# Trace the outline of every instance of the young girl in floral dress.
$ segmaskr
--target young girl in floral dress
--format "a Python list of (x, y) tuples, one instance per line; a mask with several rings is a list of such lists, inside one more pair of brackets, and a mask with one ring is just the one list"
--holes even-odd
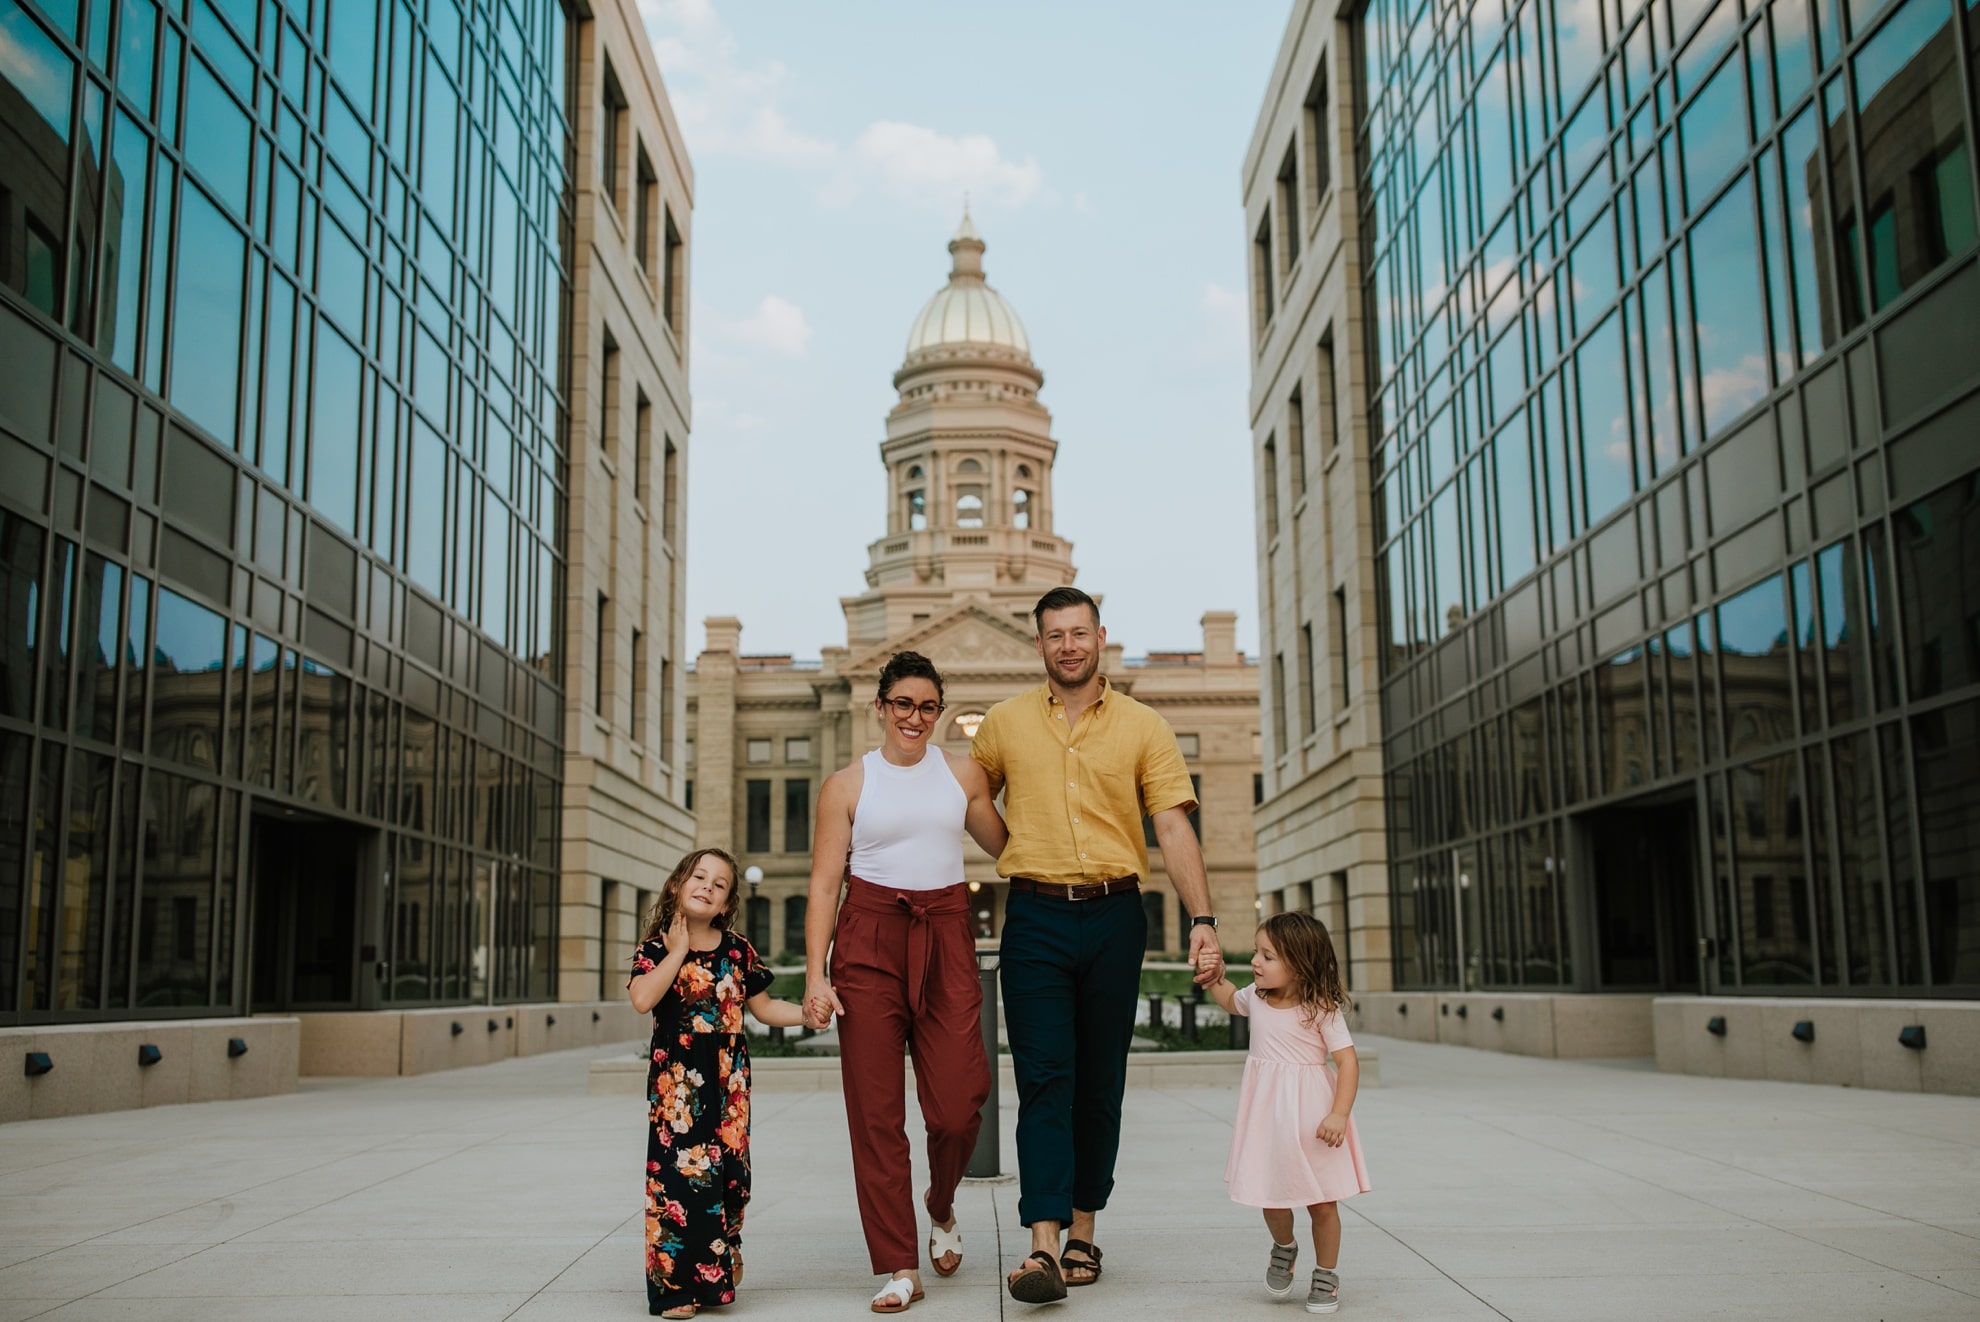
[(648, 1088), (650, 1130), (646, 1168), (646, 1272), (649, 1313), (671, 1319), (692, 1318), (700, 1307), (731, 1303), (742, 1273), (740, 1230), (751, 1189), (749, 1146), (749, 1056), (744, 1033), (744, 1007), (769, 1026), (798, 1027), (804, 1021), (800, 1007), (767, 995), (773, 977), (746, 940), (732, 930), (739, 905), (736, 859), (720, 849), (702, 849), (685, 856), (664, 884), (648, 920), (627, 987), (632, 1006), (655, 1017)]

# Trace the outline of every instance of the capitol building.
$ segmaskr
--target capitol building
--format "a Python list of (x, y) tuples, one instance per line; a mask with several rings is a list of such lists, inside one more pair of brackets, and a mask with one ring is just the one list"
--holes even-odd
[[(879, 455), (886, 478), (886, 527), (870, 545), (863, 592), (841, 599), (847, 633), (812, 661), (742, 650), (743, 621), (724, 615), (706, 619), (706, 642), (686, 685), (689, 777), (699, 845), (729, 848), (763, 876), (745, 901), (748, 936), (765, 953), (802, 951), (814, 806), (823, 779), (882, 741), (872, 705), (881, 668), (893, 653), (909, 649), (929, 656), (945, 674), (947, 710), (935, 736), (945, 747), (962, 752), (989, 706), (1043, 681), (1030, 611), (1045, 590), (1075, 582), (1072, 542), (1056, 526), (1051, 476), (1059, 447), (1039, 395), (1044, 379), (1017, 314), (984, 277), (985, 243), (966, 214), (949, 245), (950, 274), (912, 322)], [(1112, 684), (1159, 711), (1176, 731), (1202, 805), (1195, 817), (1214, 900), (1233, 948), (1248, 948), (1256, 895), (1252, 817), (1260, 773), (1259, 671), (1235, 646), (1235, 612), (1205, 611), (1197, 647), (1125, 659), (1121, 645), (1109, 646), (1102, 667)], [(1175, 897), (1150, 830), (1151, 875), (1144, 890), (1151, 951), (1175, 951), (1184, 944)], [(964, 842), (978, 937), (998, 935), (1005, 897), (991, 858)]]

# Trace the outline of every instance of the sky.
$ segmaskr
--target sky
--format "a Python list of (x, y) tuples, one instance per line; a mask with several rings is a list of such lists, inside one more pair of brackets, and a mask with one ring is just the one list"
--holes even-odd
[(1079, 586), (1102, 597), (1109, 636), (1129, 654), (1198, 646), (1204, 610), (1237, 610), (1239, 647), (1255, 652), (1257, 606), (1240, 167), (1290, 9), (1278, 0), (1204, 6), (1155, 0), (963, 5), (802, 0), (639, 0), (696, 175), (690, 251), (690, 383), (695, 411), (688, 455), (688, 649), (699, 652), (705, 616), (739, 616), (744, 651), (813, 657), (845, 639), (839, 598), (863, 592), (868, 543), (885, 534), (885, 477), (877, 453), (911, 321), (945, 279), (965, 195), (987, 246), (985, 273), (1025, 323), (1060, 449), (1054, 472), (1055, 530), (1073, 541)]

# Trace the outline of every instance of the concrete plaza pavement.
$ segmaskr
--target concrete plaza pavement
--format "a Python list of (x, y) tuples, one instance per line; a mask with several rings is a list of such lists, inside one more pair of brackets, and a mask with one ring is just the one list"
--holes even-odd
[[(1654, 1074), (1643, 1062), (1548, 1061), (1379, 1039), (1384, 1081), (1355, 1107), (1375, 1191), (1344, 1205), (1343, 1319), (1973, 1319), (1980, 1316), (1980, 1100)], [(297, 1095), (18, 1123), (0, 1128), (0, 1319), (605, 1319), (642, 1317), (640, 1199), (644, 1104), (637, 1098), (586, 1096), (587, 1063), (624, 1047), (539, 1056), (417, 1078), (306, 1081)], [(1118, 1189), (1100, 1224), (1106, 1277), (1043, 1311), (1012, 1303), (1000, 1289), (1001, 1271), (1023, 1253), (1014, 1185), (968, 1186), (958, 1200), (968, 1257), (957, 1278), (930, 1281), (918, 1320), (1305, 1317), (1298, 1301), (1272, 1302), (1259, 1285), (1267, 1241), (1255, 1212), (1229, 1204), (1221, 1182), (1235, 1089), (1131, 1089)], [(853, 1199), (842, 1106), (837, 1093), (762, 1093), (756, 1097), (756, 1192), (746, 1232), (747, 1281), (736, 1305), (711, 1318), (865, 1319), (872, 1289)]]

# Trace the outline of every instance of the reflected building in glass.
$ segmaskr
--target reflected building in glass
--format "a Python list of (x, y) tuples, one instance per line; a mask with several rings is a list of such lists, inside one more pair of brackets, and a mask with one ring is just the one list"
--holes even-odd
[[(597, 493), (588, 466), (599, 434), (652, 435), (651, 504), (671, 508), (685, 441), (685, 364), (676, 317), (692, 185), (636, 16), (616, 6), (581, 20), (555, 0), (463, 9), (451, 0), (0, 0), (0, 773), (0, 1024), (596, 997), (595, 961), (560, 949), (566, 902), (597, 932), (601, 902), (564, 872), (568, 767), (599, 752), (573, 732), (595, 621), (572, 608), (571, 585), (593, 583), (592, 552), (568, 537)], [(651, 297), (607, 311), (581, 289), (592, 266), (630, 261), (637, 242)], [(587, 378), (605, 344), (638, 350), (616, 413)], [(593, 200), (612, 178), (625, 195), (624, 238), (597, 242)], [(613, 162), (599, 149), (601, 121), (652, 126)], [(669, 610), (680, 578), (672, 550), (640, 612)], [(636, 76), (605, 91), (607, 28)], [(678, 624), (623, 659), (678, 656)], [(558, 976), (565, 957), (593, 978)], [(679, 803), (663, 776), (651, 797)]]
[(1381, 739), (1398, 988), (1968, 996), (1980, 985), (1980, 333), (1973, 152), (1980, 16), (1966, 0), (1372, 0), (1324, 9), (1351, 46), (1353, 75), (1334, 102), (1353, 127), (1364, 382), (1351, 407), (1364, 417), (1379, 624)]

